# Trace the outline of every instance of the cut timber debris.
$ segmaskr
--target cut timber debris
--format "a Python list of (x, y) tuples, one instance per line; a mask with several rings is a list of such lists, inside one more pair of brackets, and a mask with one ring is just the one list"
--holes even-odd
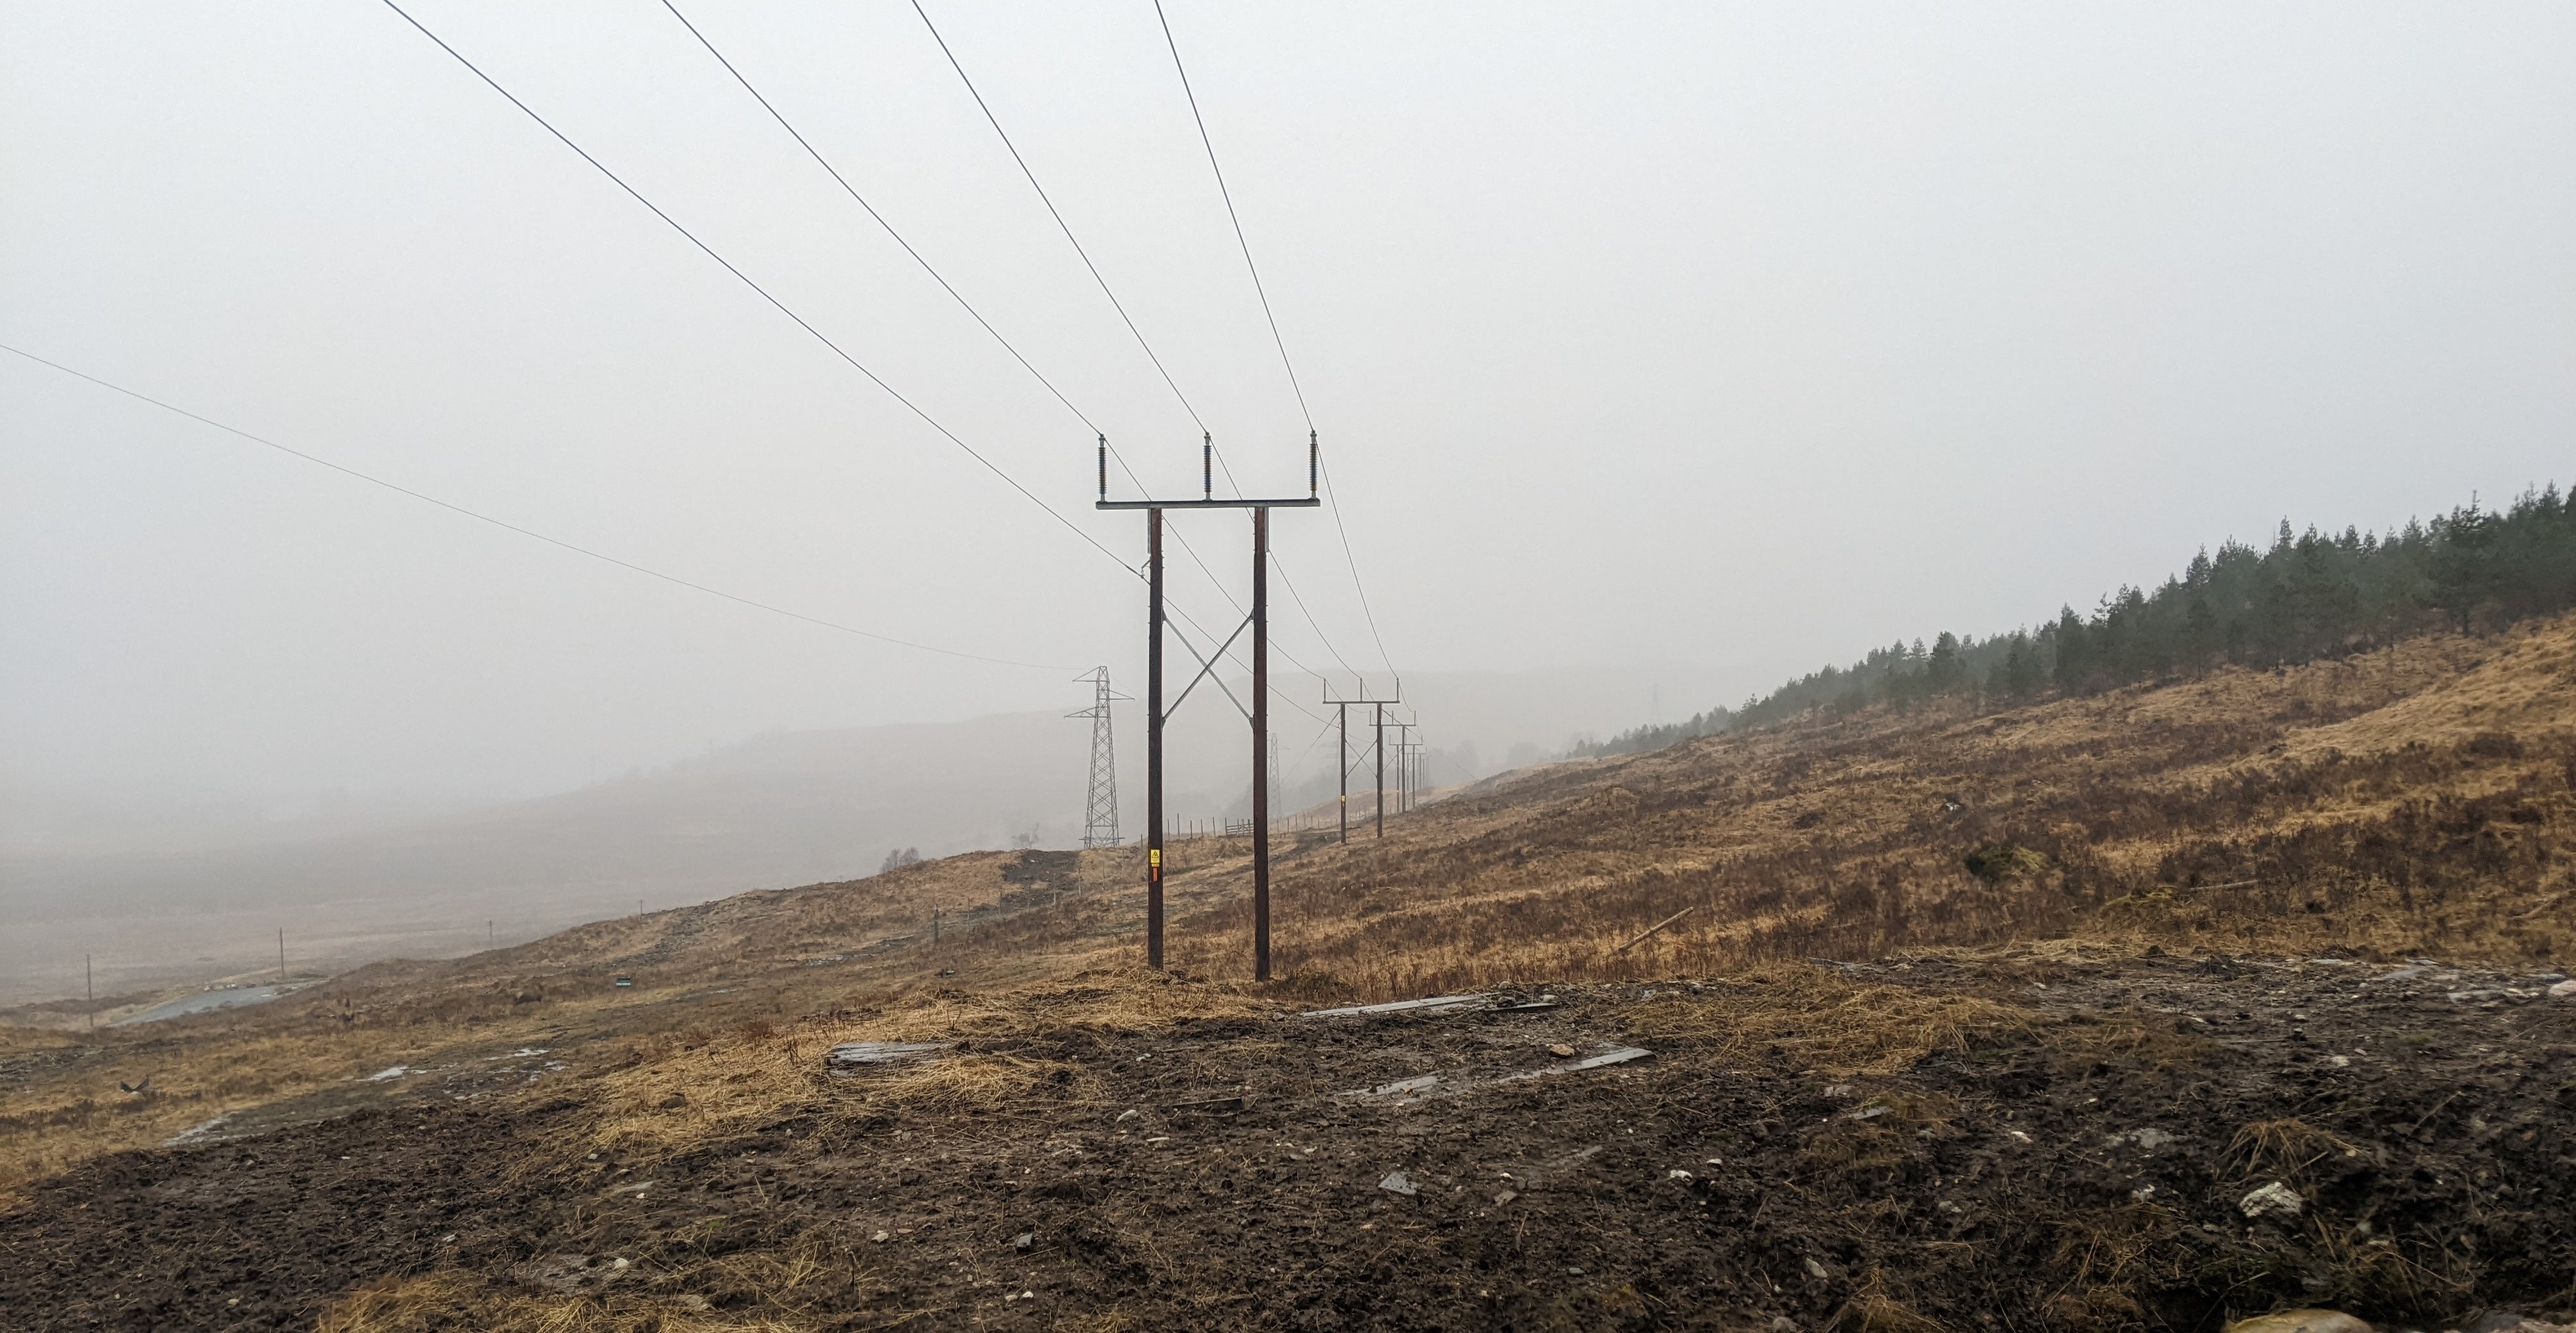
[(946, 1043), (854, 1042), (833, 1046), (826, 1057), (827, 1070), (837, 1076), (849, 1076), (868, 1068), (922, 1061), (949, 1047)]
[(1652, 926), (1617, 948), (1614, 953), (1623, 954), (1649, 938), (1662, 931), (1695, 910), (1696, 904), (1682, 909)]
[(1495, 1082), (1521, 1081), (1556, 1074), (1587, 1071), (1652, 1058), (1653, 1052), (1641, 1048), (1622, 1046), (1597, 1055), (1563, 1064), (1503, 1076)]
[(1361, 1017), (1410, 1012), (1430, 1014), (1486, 1008), (1493, 997), (1480, 993), (1439, 996), (1420, 999), (1302, 1012), (1301, 1017), (1314, 1018)]

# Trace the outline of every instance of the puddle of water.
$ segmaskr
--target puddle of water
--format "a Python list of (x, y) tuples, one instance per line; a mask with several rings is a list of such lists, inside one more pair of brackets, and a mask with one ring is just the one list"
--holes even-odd
[(110, 1026), (156, 1021), (193, 1014), (265, 1003), (296, 988), (292, 986), (262, 985), (193, 994), (168, 1001), (136, 1014), (113, 1020)]

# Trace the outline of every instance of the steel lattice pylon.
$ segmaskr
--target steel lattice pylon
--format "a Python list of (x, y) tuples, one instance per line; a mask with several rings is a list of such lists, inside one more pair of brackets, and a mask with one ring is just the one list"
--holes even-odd
[(1119, 826), (1111, 713), (1112, 700), (1125, 697), (1113, 694), (1106, 665), (1076, 679), (1096, 684), (1094, 705), (1066, 716), (1093, 720), (1093, 734), (1083, 847), (1088, 848), (1115, 847), (1122, 843)]

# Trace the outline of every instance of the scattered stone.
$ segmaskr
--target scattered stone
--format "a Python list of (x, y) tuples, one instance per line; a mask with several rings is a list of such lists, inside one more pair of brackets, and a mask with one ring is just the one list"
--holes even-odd
[[(2304, 1210), (2304, 1199), (2284, 1183), (2275, 1181), (2249, 1192), (2239, 1200), (2237, 1207), (2247, 1218), (2260, 1218), (2269, 1216), (2296, 1217)], [(2284, 1327), (2248, 1331), (2248, 1333), (2298, 1333)], [(2351, 1333), (2347, 1330), (2310, 1329), (2303, 1333)], [(2367, 1333), (2367, 1325), (2361, 1325), (2362, 1333)]]
[(1816, 1259), (1810, 1257), (1805, 1260), (1805, 1267), (1810, 1276), (1819, 1280), (1828, 1280), (1831, 1275), (1829, 1270)]
[(2576, 1000), (2576, 978), (2557, 982), (2549, 987), (2547, 994), (2554, 1000)]
[(1493, 1200), (1496, 1206), (1506, 1205), (1518, 1197), (1518, 1192), (1510, 1189), (1506, 1189), (1497, 1193)]
[(1405, 1196), (1412, 1196), (1418, 1194), (1418, 1188), (1402, 1170), (1389, 1172), (1379, 1183), (1379, 1189)]
[(2177, 1141), (2177, 1136), (2160, 1128), (2147, 1127), (2110, 1136), (2109, 1145), (2113, 1147), (2130, 1144), (2147, 1151), (2154, 1151), (2165, 1147)]
[(2235, 1322), (2227, 1326), (2226, 1333), (2373, 1333), (2371, 1325), (2351, 1315), (2339, 1311), (2320, 1309), (2296, 1309), (2273, 1313)]
[(890, 1234), (886, 1231), (881, 1229), (874, 1232), (869, 1239), (874, 1243), (886, 1243), (890, 1238)]
[(1848, 1083), (1838, 1083), (1826, 1086), (1822, 1091), (1822, 1095), (1828, 1098), (1841, 1099), (1852, 1097), (1856, 1095), (1855, 1085)]
[(1550, 1053), (1561, 1058), (1570, 1058), (1575, 1055), (1575, 1048), (1565, 1043), (1554, 1043), (1547, 1048)]
[(1695, 1179), (1694, 1174), (1687, 1170), (1675, 1168), (1668, 1171), (1668, 1179), (1688, 1182)]
[(1015, 1237), (1013, 1244), (1016, 1251), (1025, 1253), (1033, 1247), (1035, 1239), (1034, 1232), (1024, 1232)]

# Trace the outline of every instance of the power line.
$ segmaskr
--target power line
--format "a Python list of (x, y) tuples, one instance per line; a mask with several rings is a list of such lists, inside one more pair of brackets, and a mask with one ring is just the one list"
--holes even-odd
[(574, 553), (688, 589), (820, 627), (890, 644), (957, 658), (1032, 669), (1059, 670), (1063, 667), (1005, 659), (925, 644), (865, 630), (766, 603), (663, 572), (515, 524), (292, 447), (11, 346), (0, 344), (1, 349), (30, 361), (323, 468), (467, 517)]
[(1328, 465), (1320, 465), (1323, 487), (1334, 517), (1337, 530), (1363, 611), (1382, 660), (1390, 674), (1396, 674), (1386, 649), (1365, 590), (1342, 516), (1342, 510), (1332, 484)]
[[(1105, 440), (1106, 432), (1045, 375), (978, 310), (872, 205), (855, 188), (846, 178), (777, 108), (741, 71), (734, 63), (712, 44), (711, 40), (669, 0), (663, 0), (665, 7), (699, 43), (761, 106), (797, 143), (886, 233), (929, 276), (1007, 352), (1082, 423)], [(1113, 447), (1110, 452), (1117, 458), (1121, 469), (1141, 489), (1142, 483), (1119, 451)], [(1240, 495), (1240, 489), (1232, 477), (1229, 464), (1225, 462), (1221, 450), (1216, 450), (1219, 463), (1226, 471), (1230, 486), (1234, 486)], [(1188, 401), (1182, 399), (1185, 409), (1189, 407)], [(1156, 365), (1159, 372), (1161, 366), (1157, 359)], [(1193, 421), (1198, 418), (1192, 410)], [(1149, 359), (1153, 354), (1148, 346)], [(1116, 302), (1113, 294), (1111, 298), (1114, 306)], [(1123, 306), (1119, 312), (1124, 318)], [(1131, 333), (1136, 331), (1130, 323)], [(1094, 270), (1095, 279), (1100, 275)], [(1041, 199), (1046, 198), (1040, 190)], [(934, 27), (933, 36), (938, 36)], [(971, 81), (968, 86), (973, 91)]]
[(987, 119), (1091, 275), (1181, 405), (1205, 435), (1210, 431), (1117, 297), (1039, 181), (960, 62), (918, 0), (913, 0), (913, 7)]
[(761, 106), (909, 256), (1052, 395), (1097, 435), (1106, 433), (1004, 337), (926, 258), (887, 221), (813, 145), (670, 0), (663, 0), (665, 7)]
[[(1358, 673), (1350, 667), (1347, 661), (1324, 633), (1282, 565), (1274, 555), (1272, 563), (1279, 570), (1283, 583), (1288, 589), (1301, 612), (1305, 616), (1327, 650), (1344, 669), (1356, 677)], [(1309, 674), (1318, 674), (1298, 663), (1301, 669), (1307, 670)]]
[[(1076, 417), (1105, 441), (1107, 433), (1046, 376), (997, 329), (921, 253), (872, 205), (863, 197), (847, 179), (777, 108), (703, 32), (677, 8), (673, 0), (663, 0), (664, 5), (691, 35), (726, 71), (797, 143), (840, 187), (929, 276), (1007, 352), (1062, 404)], [(1223, 586), (1185, 537), (1176, 531), (1172, 534), (1193, 561), (1222, 593)], [(1339, 660), (1341, 656), (1299, 598), (1299, 606), (1325, 646)], [(1112, 446), (1109, 451), (1131, 482), (1142, 488), (1142, 484), (1120, 451)], [(1225, 469), (1230, 484), (1240, 495), (1240, 488), (1223, 459), (1221, 450), (1212, 449)], [(1302, 671), (1313, 672), (1283, 649), (1282, 654)], [(1108, 291), (1105, 281), (1095, 268), (1092, 275), (1101, 282), (1104, 292)], [(1142, 345), (1144, 340), (1131, 321), (1129, 327)], [(1041, 188), (1038, 192), (1053, 213), (1053, 206)], [(1274, 567), (1281, 567), (1283, 582), (1287, 582), (1285, 572), (1274, 557)], [(1183, 617), (1196, 626), (1197, 622), (1183, 613)], [(1021, 164), (1025, 175), (1029, 171), (1024, 160)], [(1061, 215), (1056, 215), (1060, 226), (1065, 226)], [(974, 93), (972, 82), (967, 80), (970, 93)], [(939, 37), (933, 26), (931, 30), (935, 40)], [(989, 120), (994, 119), (988, 107), (986, 111)], [(976, 94), (979, 106), (983, 105), (980, 94)], [(952, 53), (950, 58), (953, 67), (957, 63)], [(1243, 613), (1239, 603), (1235, 608), (1238, 614)], [(1081, 249), (1077, 240), (1074, 246), (1079, 254)], [(1110, 298), (1114, 306), (1118, 304), (1112, 293)], [(1066, 228), (1067, 239), (1072, 240), (1070, 230)], [(1294, 585), (1289, 583), (1290, 591), (1295, 596)], [(1083, 257), (1087, 266), (1090, 262), (1086, 253)], [(1119, 312), (1124, 319), (1125, 313), (1121, 305)], [(1146, 347), (1149, 358), (1153, 356), (1151, 349)], [(1003, 135), (1005, 145), (1009, 145), (1008, 137)], [(1018, 158), (1017, 150), (1013, 147), (1014, 158)], [(1032, 174), (1030, 183), (1037, 185)], [(943, 52), (948, 48), (941, 41)], [(1159, 371), (1161, 367), (1158, 359), (1156, 365)], [(1182, 404), (1188, 408), (1185, 397)], [(960, 67), (961, 79), (965, 75)], [(1231, 603), (1231, 594), (1226, 594)], [(995, 120), (997, 132), (1000, 128)], [(1177, 385), (1173, 389), (1178, 394)]]
[(392, 0), (383, 0), (387, 7), (643, 206), (912, 413), (1077, 536), (1125, 569), (1127, 563), (1097, 541), (852, 356), (826, 335), (647, 198)]
[(1301, 411), (1311, 430), (1314, 425), (1273, 315), (1223, 176), (1210, 138), (1160, 1), (1155, 0), (1155, 9), (1208, 157), (1258, 296)]
[[(1261, 279), (1206, 126), (1160, 0), (1155, 0), (1155, 9), (1209, 161), (1263, 311), (1299, 407), (1311, 430), (1315, 427)], [(1370, 629), (1390, 673), (1394, 671), (1369, 605), (1336, 496), (1332, 497), (1328, 467), (1323, 470), (1326, 493), (1331, 500), (1336, 525)]]

